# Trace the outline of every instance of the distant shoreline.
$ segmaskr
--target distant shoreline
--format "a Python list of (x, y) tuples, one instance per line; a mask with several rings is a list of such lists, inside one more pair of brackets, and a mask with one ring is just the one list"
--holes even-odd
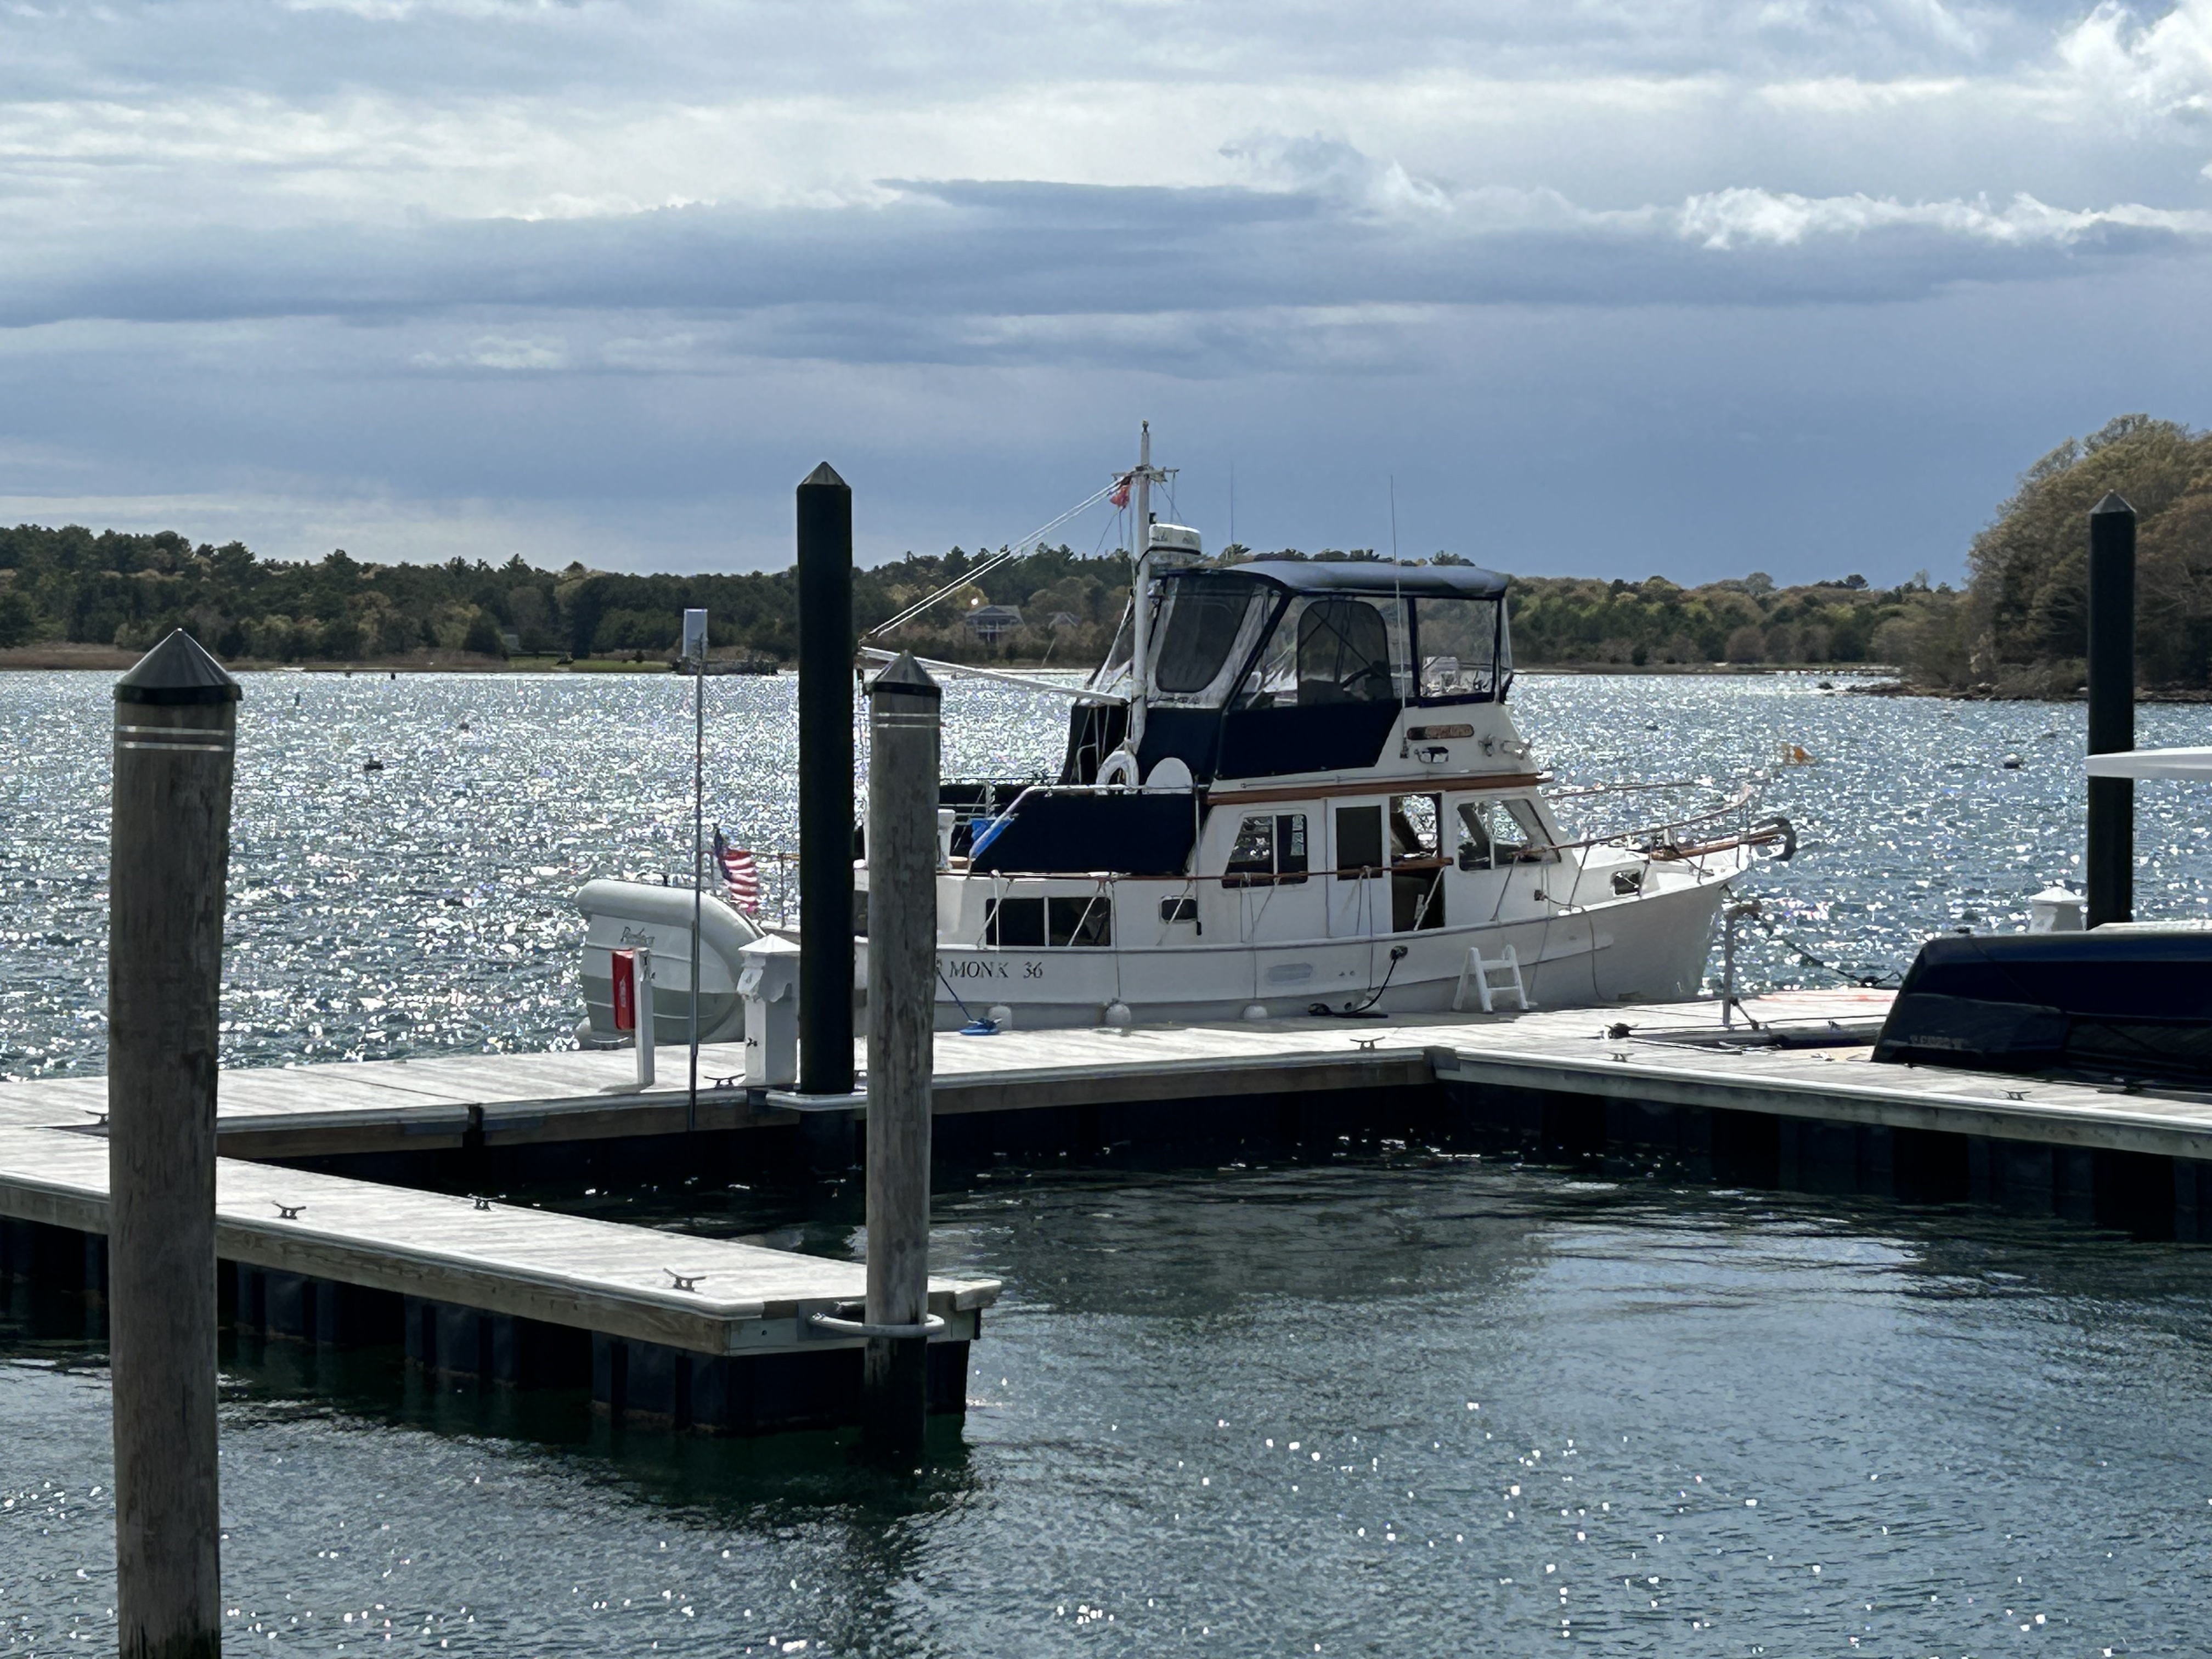
[[(641, 662), (609, 657), (564, 661), (549, 654), (512, 659), (455, 651), (339, 661), (283, 662), (243, 659), (224, 664), (234, 673), (301, 672), (315, 675), (410, 672), (515, 673), (668, 673), (672, 666), (665, 658), (648, 657)], [(1838, 678), (1894, 674), (1895, 669), (1881, 665), (1568, 663), (1517, 666), (1517, 677), (1642, 676), (1741, 677), (1788, 674)], [(143, 653), (106, 646), (70, 642), (54, 642), (0, 649), (0, 672), (76, 670), (122, 672), (135, 665)], [(1087, 672), (1040, 662), (988, 661), (969, 665), (1001, 673)], [(793, 672), (792, 665), (779, 665), (778, 672)]]
[[(233, 673), (295, 672), (318, 675), (336, 675), (439, 672), (538, 674), (550, 673), (669, 673), (671, 666), (665, 659), (649, 658), (641, 662), (612, 659), (590, 659), (567, 664), (550, 655), (511, 659), (481, 653), (445, 651), (356, 660), (295, 663), (241, 659), (223, 664)], [(134, 666), (144, 653), (95, 645), (60, 642), (0, 649), (0, 672), (83, 670), (120, 673)]]

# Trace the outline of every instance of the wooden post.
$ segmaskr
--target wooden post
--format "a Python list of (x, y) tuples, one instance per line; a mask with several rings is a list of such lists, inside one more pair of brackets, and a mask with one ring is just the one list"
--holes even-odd
[(215, 1183), (219, 1001), (238, 685), (193, 638), (175, 630), (115, 685), (109, 961), (110, 1339), (117, 1514), (118, 1651), (123, 1659), (220, 1659), (219, 1504), (216, 1449), (217, 1325)]
[(704, 879), (703, 805), (703, 718), (708, 639), (708, 611), (702, 607), (684, 611), (682, 641), (684, 656), (690, 661), (695, 678), (695, 816), (692, 877), (694, 892), (689, 963), (690, 980), (688, 1031), (689, 1073), (685, 1128), (688, 1134), (697, 1128), (700, 1036), (699, 1014), (702, 951), (701, 936)]
[[(2092, 510), (2089, 520), (2087, 653), (2087, 753), (2124, 752), (2134, 747), (2136, 513), (2117, 492), (2108, 494)], [(2123, 777), (2088, 779), (2085, 859), (2087, 927), (2132, 920), (2134, 802), (2132, 781)]]
[(921, 1451), (927, 1394), (927, 1308), (933, 1054), (937, 933), (936, 846), (939, 770), (940, 690), (909, 654), (901, 654), (869, 686), (871, 750), (866, 842), (869, 894), (866, 1165), (866, 1323), (872, 1328), (911, 1328), (916, 1334), (869, 1337), (865, 1358), (863, 1449), (877, 1460), (908, 1465)]
[(854, 956), (852, 895), (854, 806), (853, 672), (855, 647), (852, 620), (852, 506), (850, 488), (825, 461), (797, 489), (799, 678), (800, 999), (800, 1093), (848, 1096), (854, 1088), (852, 1003)]

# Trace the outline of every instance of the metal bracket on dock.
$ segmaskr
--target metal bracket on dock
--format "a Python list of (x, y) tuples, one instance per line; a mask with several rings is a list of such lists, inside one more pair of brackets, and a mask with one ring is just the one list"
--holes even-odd
[(839, 1318), (827, 1313), (817, 1312), (806, 1316), (807, 1326), (842, 1337), (906, 1339), (935, 1336), (943, 1334), (948, 1327), (941, 1316), (928, 1315), (920, 1325), (879, 1325)]
[(772, 1108), (808, 1113), (865, 1110), (869, 1097), (864, 1089), (846, 1094), (809, 1094), (790, 1090), (771, 1089), (767, 1091), (767, 1103)]

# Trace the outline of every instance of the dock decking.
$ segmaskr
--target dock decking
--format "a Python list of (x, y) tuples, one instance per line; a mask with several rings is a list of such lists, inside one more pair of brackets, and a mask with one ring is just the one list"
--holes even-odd
[[(742, 1073), (742, 1045), (702, 1047), (698, 1115), (690, 1122), (684, 1050), (659, 1050), (657, 1087), (639, 1092), (629, 1051), (459, 1056), (225, 1071), (219, 1089), (219, 1141), (225, 1156), (276, 1158), (549, 1143), (792, 1125), (797, 1115), (708, 1081)], [(1376, 1022), (1304, 1018), (1206, 1025), (1009, 1031), (981, 1039), (939, 1033), (935, 1048), (934, 1111), (939, 1117), (1070, 1106), (1110, 1105), (1240, 1095), (1426, 1085), (1436, 1081), (1433, 1049), (1487, 1051), (1536, 1039), (1586, 1042), (1609, 1021), (1627, 1021), (1642, 1037), (1694, 1033), (1716, 1024), (1717, 1005), (1701, 1001), (1610, 1011), (1580, 1009), (1493, 1015), (1416, 1015)], [(0, 1124), (95, 1124), (106, 1107), (105, 1079), (91, 1076), (0, 1085)], [(1869, 1041), (1887, 1006), (1887, 993), (1788, 994), (1753, 1002), (1753, 1014), (1802, 1031), (1834, 1028)]]
[[(811, 1328), (807, 1316), (846, 1308), (864, 1296), (864, 1267), (739, 1243), (223, 1158), (217, 1162), (218, 1256), (229, 1262), (718, 1356), (860, 1346), (860, 1340)], [(104, 1139), (80, 1132), (0, 1128), (0, 1216), (95, 1235), (106, 1232), (108, 1153)], [(972, 1337), (977, 1311), (997, 1297), (996, 1282), (933, 1280), (929, 1309), (946, 1320), (948, 1340)]]
[[(1240, 1103), (1333, 1099), (1340, 1121), (1379, 1126), (1395, 1102), (1423, 1101), (1431, 1120), (1578, 1153), (1659, 1152), (1723, 1178), (1824, 1190), (1989, 1200), (2187, 1240), (2212, 1240), (2212, 1093), (2130, 1082), (2020, 1079), (1866, 1061), (1888, 993), (1780, 993), (1747, 1003), (1759, 1027), (1722, 1031), (1714, 1002), (1357, 1021), (1308, 1018), (1200, 1026), (1024, 1031), (937, 1039), (933, 1105), (949, 1138), (957, 1126), (1045, 1122), (1056, 1109), (1094, 1146), (1149, 1121), (1172, 1135), (1236, 1120)], [(665, 1085), (639, 1092), (627, 1052), (465, 1056), (226, 1072), (219, 1087), (219, 1241), (235, 1328), (308, 1340), (404, 1341), (410, 1357), (441, 1374), (589, 1385), (608, 1413), (733, 1431), (849, 1419), (857, 1399), (859, 1339), (826, 1334), (809, 1316), (849, 1315), (865, 1280), (860, 1266), (321, 1173), (276, 1162), (624, 1140), (800, 1126), (842, 1132), (854, 1111), (797, 1112), (738, 1086), (704, 1086), (693, 1115), (675, 1048), (660, 1055)], [(103, 1078), (0, 1085), (0, 1271), (22, 1275), (56, 1229), (83, 1238), (83, 1287), (96, 1293), (106, 1199)], [(996, 1284), (932, 1280), (931, 1308), (947, 1325), (933, 1346), (933, 1396), (943, 1410), (959, 1407), (968, 1349)], [(702, 1050), (702, 1079), (738, 1073), (743, 1049), (726, 1044)]]

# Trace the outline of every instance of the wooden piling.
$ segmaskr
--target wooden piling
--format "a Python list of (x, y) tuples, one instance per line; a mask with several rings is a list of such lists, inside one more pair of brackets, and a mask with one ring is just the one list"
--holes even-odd
[(928, 1385), (927, 1310), (933, 1052), (937, 918), (936, 880), (941, 691), (910, 654), (901, 654), (869, 686), (871, 753), (866, 840), (869, 895), (866, 1182), (867, 1254), (866, 1321), (872, 1330), (905, 1330), (913, 1334), (869, 1336), (865, 1361), (862, 1448), (869, 1456), (887, 1462), (909, 1465), (921, 1449)]
[(115, 685), (109, 968), (110, 1338), (117, 1513), (118, 1651), (124, 1659), (219, 1659), (221, 1646), (216, 1407), (216, 1133), (219, 1000), (238, 684), (187, 634), (177, 630)]
[(853, 1091), (853, 994), (854, 963), (852, 885), (854, 805), (852, 556), (852, 491), (825, 461), (797, 488), (797, 552), (799, 597), (800, 920), (800, 1093), (844, 1096)]
[[(2088, 696), (2087, 751), (2091, 754), (2125, 751), (2134, 747), (2136, 512), (2115, 492), (2107, 494), (2091, 512), (2088, 571), (2087, 665)], [(2087, 891), (2087, 924), (2091, 927), (2132, 919), (2134, 801), (2131, 779), (2092, 777), (2087, 783), (2087, 842), (2084, 861)]]

